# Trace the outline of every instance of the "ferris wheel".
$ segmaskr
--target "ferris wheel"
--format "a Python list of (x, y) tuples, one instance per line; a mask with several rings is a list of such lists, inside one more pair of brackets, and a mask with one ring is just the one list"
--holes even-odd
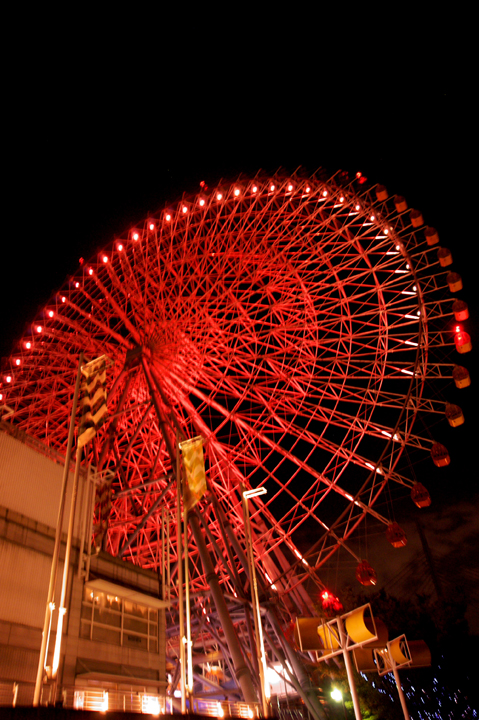
[[(444, 318), (465, 319), (468, 307), (455, 295), (461, 288), (460, 276), (450, 271), (451, 254), (438, 246), (438, 235), (402, 197), (389, 197), (386, 188), (348, 179), (346, 174), (305, 176), (280, 172), (207, 187), (152, 215), (81, 267), (42, 310), (3, 371), (2, 395), (9, 422), (61, 453), (65, 453), (72, 390), (80, 351), (89, 359), (106, 356), (109, 418), (87, 449), (91, 462), (110, 477), (103, 500), (108, 518), (101, 540), (110, 553), (149, 568), (159, 569), (163, 561), (160, 539), (166, 507), (175, 537), (175, 468), (171, 450), (181, 440), (202, 436), (208, 490), (195, 509), (223, 592), (233, 599), (240, 593), (242, 572), (230, 569), (246, 545), (241, 488), (265, 490), (249, 501), (253, 548), (264, 592), (277, 599), (284, 621), (312, 605), (306, 582), (322, 587), (320, 569), (340, 546), (350, 552), (357, 566), (357, 578), (364, 584), (375, 583), (375, 573), (367, 560), (349, 549), (348, 541), (366, 517), (384, 526), (386, 540), (396, 547), (406, 544), (405, 534), (380, 502), (385, 488), (393, 501), (395, 488), (409, 492), (419, 507), (430, 503), (426, 488), (400, 471), (399, 462), (407, 447), (431, 454), (436, 465), (448, 463), (447, 450), (415, 425), (418, 416), (437, 412), (461, 422), (461, 411), (432, 395), (430, 384), (453, 379), (467, 385), (467, 371), (448, 360), (452, 346), (465, 353), (471, 344), (461, 326), (455, 335), (444, 332)], [(209, 584), (193, 534), (189, 552), (191, 589), (199, 599)], [(98, 502), (95, 527), (99, 528), (103, 510)]]

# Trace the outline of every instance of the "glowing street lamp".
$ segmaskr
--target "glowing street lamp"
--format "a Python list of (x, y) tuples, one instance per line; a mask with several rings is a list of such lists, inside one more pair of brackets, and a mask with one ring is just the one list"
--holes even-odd
[(342, 692), (339, 688), (335, 687), (331, 692), (331, 697), (336, 703), (342, 702), (343, 706), (344, 715), (346, 719), (347, 720), (347, 715)]

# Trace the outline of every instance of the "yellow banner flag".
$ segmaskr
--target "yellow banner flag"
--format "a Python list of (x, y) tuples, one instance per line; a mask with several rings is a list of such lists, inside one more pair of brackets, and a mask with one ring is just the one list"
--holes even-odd
[(203, 448), (203, 439), (200, 435), (195, 438), (181, 442), (179, 446), (182, 452), (186, 481), (185, 485), (184, 500), (188, 510), (194, 507), (203, 496), (206, 490), (206, 481)]

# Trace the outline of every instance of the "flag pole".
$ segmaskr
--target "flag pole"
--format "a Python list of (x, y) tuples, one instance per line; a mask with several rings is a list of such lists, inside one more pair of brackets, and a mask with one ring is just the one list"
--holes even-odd
[(69, 468), (75, 428), (75, 419), (77, 408), (81, 376), (81, 370), (83, 363), (83, 352), (80, 352), (77, 375), (75, 386), (65, 461), (57, 523), (53, 556), (52, 561), (42, 637), (42, 641), (35, 685), (33, 705), (37, 706), (39, 705), (44, 672), (45, 659), (48, 651), (49, 629), (51, 624), (52, 614), (54, 607), (54, 596), (57, 570), (61, 541), (63, 518), (66, 499), (66, 491), (68, 480)]

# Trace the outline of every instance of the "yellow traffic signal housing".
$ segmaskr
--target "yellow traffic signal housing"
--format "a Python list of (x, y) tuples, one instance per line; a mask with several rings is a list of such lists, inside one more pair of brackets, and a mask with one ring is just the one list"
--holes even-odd
[(302, 651), (318, 651), (323, 649), (323, 644), (318, 634), (318, 627), (321, 626), (321, 619), (317, 617), (307, 618), (297, 617), (294, 633), (294, 638), (296, 643)]

